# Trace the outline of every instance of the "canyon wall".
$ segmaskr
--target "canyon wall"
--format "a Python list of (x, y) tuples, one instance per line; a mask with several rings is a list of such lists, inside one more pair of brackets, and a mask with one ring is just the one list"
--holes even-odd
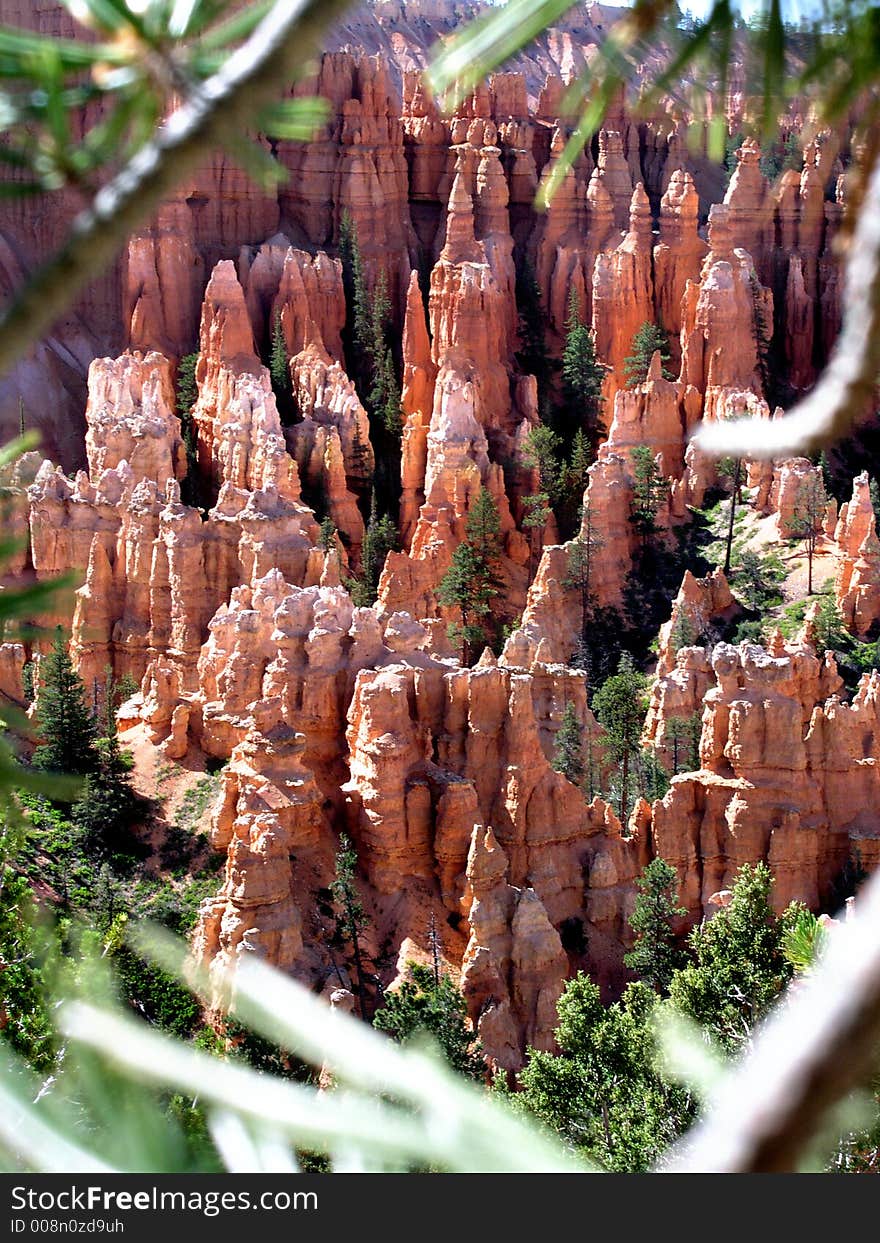
[[(590, 606), (622, 615), (648, 540), (632, 520), (638, 477), (633, 448), (646, 444), (664, 487), (650, 539), (669, 551), (718, 481), (715, 463), (696, 456), (688, 438), (698, 419), (769, 415), (767, 357), (782, 348), (794, 387), (810, 384), (834, 337), (820, 330), (840, 298), (832, 241), (844, 206), (837, 158), (820, 171), (821, 146), (807, 149), (802, 173), (770, 193), (754, 142), (743, 142), (725, 195), (675, 128), (631, 120), (619, 100), (543, 216), (532, 209), (535, 190), (572, 124), (560, 115), (561, 77), (497, 73), (447, 117), (436, 108), (412, 59), (329, 51), (301, 88), (330, 99), (330, 119), (311, 144), (278, 146), (292, 177), (275, 197), (261, 194), (218, 156), (132, 240), (95, 313), (87, 379), (81, 450), (47, 435), (45, 460), (28, 458), (6, 482), (11, 523), (30, 539), (9, 568), (8, 582), (74, 571), (79, 589), (38, 621), (68, 626), (78, 670), (100, 698), (107, 666), (141, 686), (118, 714), (124, 737), (175, 762), (193, 754), (224, 762), (211, 839), (228, 860), (217, 894), (202, 905), (193, 952), (214, 970), (255, 951), (318, 989), (358, 987), (335, 935), (330, 890), (341, 833), (354, 841), (369, 924), (361, 946), (369, 996), (394, 982), (405, 943), (424, 949), (433, 922), (491, 1063), (512, 1071), (529, 1046), (551, 1049), (557, 997), (572, 971), (588, 969), (610, 998), (622, 983), (636, 876), (656, 853), (676, 865), (689, 922), (701, 919), (742, 862), (766, 858), (778, 876), (775, 901), (825, 902), (855, 850), (867, 869), (877, 862), (878, 675), (866, 675), (851, 700), (811, 629), (768, 646), (677, 643), (685, 628), (701, 636), (739, 609), (723, 574), (685, 578), (661, 633), (644, 737), (672, 773), (663, 799), (635, 802), (622, 825), (618, 806), (554, 767), (561, 721), (574, 711), (592, 773), (607, 777), (609, 759), (578, 650), (591, 623), (572, 565), (590, 550)], [(541, 485), (527, 445), (549, 398), (523, 364), (517, 285), (530, 270), (545, 318), (547, 349), (558, 356), (573, 291), (603, 367), (604, 441), (589, 468), (577, 538), (561, 543), (555, 518), (530, 524), (526, 501)], [(368, 288), (387, 283), (401, 396), (399, 546), (387, 554), (373, 605), (355, 605), (382, 439), (358, 385), (338, 230), (346, 211), (357, 230)], [(437, 594), (484, 489), (498, 512), (498, 642), (464, 665), (447, 629), (459, 617)], [(872, 634), (880, 617), (879, 549), (866, 476), (826, 533), (836, 564), (835, 595), (854, 634)], [(783, 524), (804, 465), (797, 459), (769, 470), (747, 462), (744, 477)], [(628, 386), (624, 366), (636, 330), (651, 321), (670, 334), (670, 360), (655, 355), (642, 381)], [(21, 702), (23, 665), (42, 645), (0, 644), (0, 686)], [(293, 416), (281, 409), (267, 363), (276, 325), (287, 353)], [(50, 240), (21, 218), (9, 222), (10, 279), (21, 279), (14, 252), (33, 254)], [(195, 350), (196, 397), (185, 428), (176, 410), (180, 360)], [(377, 6), (376, 21), (441, 21), (423, 4)], [(567, 74), (583, 47), (570, 25), (553, 62)], [(34, 375), (63, 415), (48, 362), (37, 359)], [(692, 748), (680, 746), (674, 721), (695, 721)]]

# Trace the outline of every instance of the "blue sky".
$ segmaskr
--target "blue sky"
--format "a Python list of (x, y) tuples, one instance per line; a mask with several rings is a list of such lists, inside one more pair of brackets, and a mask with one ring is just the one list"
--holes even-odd
[[(814, 18), (819, 15), (823, 6), (819, 0), (781, 0), (783, 20), (797, 23), (802, 17)], [(712, 8), (712, 0), (679, 0), (680, 7), (690, 11), (695, 17), (704, 17)], [(765, 0), (733, 0), (733, 6), (739, 9), (746, 18), (766, 7)]]

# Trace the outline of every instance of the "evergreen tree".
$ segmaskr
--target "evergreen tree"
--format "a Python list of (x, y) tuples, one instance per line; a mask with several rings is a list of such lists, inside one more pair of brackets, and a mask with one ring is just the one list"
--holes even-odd
[(629, 984), (620, 1001), (606, 1007), (602, 1005), (599, 988), (581, 971), (566, 984), (558, 1005), (559, 1022), (554, 1034), (559, 1054), (528, 1050), (527, 1066), (516, 1077), (520, 1091), (510, 1098), (511, 1107), (528, 1110), (561, 1136), (563, 1140), (610, 1171), (631, 1172), (646, 1171), (693, 1120), (695, 1109), (688, 1091), (665, 1080), (658, 1071), (653, 1019), (658, 1001), (656, 993), (644, 983)]
[(695, 713), (687, 717), (671, 717), (667, 723), (665, 734), (666, 742), (672, 753), (673, 775), (677, 775), (682, 769), (682, 763), (688, 765), (688, 771), (696, 771), (700, 768), (699, 747), (702, 726), (700, 713)]
[(357, 854), (354, 846), (348, 836), (342, 833), (335, 863), (335, 878), (331, 886), (332, 894), (337, 905), (336, 928), (336, 938), (343, 944), (351, 944), (355, 970), (357, 992), (361, 1017), (365, 1020), (369, 1019), (365, 974), (359, 938), (370, 922), (365, 911), (356, 880), (357, 868)]
[(450, 638), (462, 644), (462, 664), (470, 665), (475, 646), (490, 642), (490, 633), (498, 628), (492, 624), (493, 603), (502, 592), (502, 583), (499, 575), (500, 551), (500, 518), (491, 492), (482, 487), (466, 518), (466, 538), (456, 549), (450, 566), (440, 583), (437, 594), (438, 602), (447, 607), (457, 607), (461, 615), (461, 625), (450, 626)]
[(521, 525), (529, 532), (529, 580), (531, 580), (533, 569), (536, 538), (540, 541), (540, 535), (552, 515), (548, 495), (542, 491), (522, 498), (525, 512)]
[(697, 626), (690, 613), (685, 608), (680, 608), (677, 614), (669, 636), (669, 645), (673, 654), (676, 655), (681, 648), (693, 646), (698, 642), (700, 635)]
[(407, 968), (409, 977), (393, 992), (385, 994), (384, 1003), (373, 1019), (373, 1025), (393, 1037), (398, 1043), (406, 1044), (424, 1032), (435, 1039), (445, 1059), (452, 1069), (468, 1078), (480, 1081), (485, 1077), (485, 1066), (472, 1030), (468, 1024), (465, 1000), (448, 975), (443, 975), (437, 980), (430, 966), (409, 962)]
[(87, 773), (81, 795), (71, 810), (71, 821), (82, 834), (84, 849), (91, 855), (106, 859), (116, 856), (130, 856), (139, 849), (130, 832), (139, 809), (139, 800), (131, 784), (131, 756), (120, 749), (116, 721), (116, 709), (118, 701), (118, 687), (109, 666), (106, 671), (103, 707), (101, 718), (102, 736), (94, 743), (97, 761), (93, 770)]
[(880, 483), (876, 476), (871, 476), (869, 484), (869, 492), (875, 517), (875, 524), (880, 531)]
[(580, 533), (572, 542), (568, 555), (567, 572), (562, 585), (567, 590), (575, 589), (580, 597), (580, 648), (586, 663), (583, 667), (588, 671), (588, 686), (592, 681), (592, 669), (590, 631), (591, 603), (590, 599), (594, 558), (605, 542), (595, 533), (591, 504), (588, 497), (584, 501)]
[(777, 555), (773, 554), (763, 557), (755, 550), (747, 549), (742, 552), (740, 559), (740, 566), (733, 576), (733, 584), (751, 610), (759, 612), (779, 602), (781, 597), (778, 588), (785, 576), (785, 568)]
[(718, 473), (723, 476), (729, 477), (731, 481), (731, 489), (730, 508), (723, 569), (725, 576), (730, 574), (732, 550), (736, 510), (741, 498), (742, 458), (725, 458), (718, 463)]
[(631, 520), (643, 538), (647, 538), (657, 531), (656, 517), (660, 507), (668, 495), (670, 486), (669, 482), (661, 473), (649, 447), (645, 445), (638, 445), (629, 452), (634, 472), (633, 495), (631, 503)]
[(65, 775), (82, 775), (96, 769), (98, 757), (95, 747), (96, 729), (94, 718), (87, 705), (84, 684), (71, 663), (63, 633), (59, 626), (51, 651), (42, 659), (40, 671), (42, 683), (38, 692), (36, 718), (41, 743), (33, 754), (34, 767)]
[(518, 309), (520, 349), (516, 357), (523, 371), (535, 376), (537, 382), (539, 411), (545, 414), (548, 402), (548, 391), (552, 366), (546, 342), (545, 316), (540, 288), (531, 262), (526, 258), (517, 277), (516, 286), (516, 301)]
[(777, 919), (768, 901), (773, 879), (765, 863), (743, 864), (737, 875), (729, 904), (690, 933), (689, 944), (695, 960), (674, 976), (669, 990), (672, 1003), (712, 1034), (728, 1049), (735, 1052), (748, 1044), (754, 1024), (764, 1015), (792, 975), (791, 964), (786, 961), (783, 947), (786, 932), (797, 912), (791, 908)]
[(321, 548), (326, 552), (330, 552), (336, 545), (336, 527), (332, 520), (329, 516), (325, 516), (320, 525), (320, 529), (319, 540)]
[(298, 421), (299, 417), (290, 372), (290, 360), (283, 331), (280, 310), (275, 315), (272, 329), (269, 368), (271, 382), (277, 405), (282, 426), (289, 426)]
[(791, 538), (803, 541), (807, 552), (808, 564), (808, 578), (807, 595), (813, 595), (813, 561), (819, 540), (823, 533), (826, 508), (828, 501), (821, 475), (813, 471), (801, 484), (796, 495), (794, 509), (790, 525)]
[(593, 699), (593, 709), (607, 736), (607, 756), (619, 766), (619, 818), (625, 830), (628, 821), (631, 771), (632, 764), (639, 754), (642, 729), (647, 708), (644, 676), (638, 673), (629, 654), (625, 652), (620, 660), (618, 672), (603, 683)]
[(96, 745), (98, 759), (95, 769), (86, 775), (81, 796), (71, 809), (71, 822), (82, 832), (84, 849), (92, 856), (108, 859), (119, 856), (130, 857), (137, 852), (137, 844), (130, 832), (137, 816), (138, 800), (131, 784), (130, 762), (123, 756), (115, 729), (111, 735), (99, 740)]
[(339, 247), (347, 312), (346, 334), (349, 339), (347, 369), (350, 375), (362, 384), (365, 378), (363, 366), (370, 343), (370, 328), (371, 318), (366, 280), (356, 226), (349, 211), (345, 208), (340, 219)]
[[(667, 334), (657, 325), (652, 323), (643, 323), (634, 335), (631, 348), (632, 352), (624, 361), (624, 372), (626, 387), (630, 389), (637, 388), (646, 381), (653, 355), (659, 351), (662, 364), (666, 363), (670, 357)], [(674, 377), (664, 366), (662, 372), (664, 378), (671, 381)]]
[(601, 440), (606, 430), (602, 421), (602, 387), (605, 369), (597, 360), (593, 335), (582, 321), (578, 293), (573, 287), (570, 295), (565, 330), (565, 339), (562, 362), (562, 387), (564, 402), (559, 418), (560, 430), (569, 446), (577, 430), (585, 434), (591, 461), (595, 458)]
[(584, 431), (579, 428), (575, 433), (568, 462), (564, 466), (562, 471), (561, 496), (556, 510), (562, 537), (566, 540), (570, 538), (576, 533), (582, 522), (586, 491), (589, 483), (589, 469), (594, 456)]
[(636, 935), (635, 946), (624, 957), (625, 965), (635, 972), (646, 983), (664, 996), (668, 991), (675, 971), (684, 965), (684, 955), (677, 945), (673, 927), (674, 920), (687, 914), (686, 909), (677, 903), (677, 871), (658, 855), (649, 863), (636, 883), (639, 893), (628, 922)]
[(372, 296), (369, 300), (369, 334), (366, 346), (371, 380), (366, 407), (374, 420), (378, 421), (391, 436), (399, 437), (402, 427), (400, 404), (400, 390), (397, 382), (391, 349), (386, 342), (391, 315), (391, 307), (385, 270), (381, 269), (377, 278)]
[(196, 379), (196, 370), (199, 357), (198, 353), (194, 352), (183, 356), (178, 364), (176, 394), (177, 413), (181, 424), (181, 434), (186, 454), (187, 472), (181, 486), (181, 498), (185, 504), (197, 507), (201, 501), (198, 465), (197, 433), (192, 413), (198, 394)]
[(558, 501), (560, 493), (561, 469), (561, 441), (557, 434), (546, 424), (541, 423), (530, 429), (524, 444), (523, 459), (526, 465), (537, 471), (539, 478), (539, 491), (545, 494), (552, 506)]
[(45, 1074), (53, 1066), (55, 1058), (55, 1034), (46, 1000), (46, 965), (48, 945), (38, 929), (36, 918), (36, 907), (29, 882), (4, 860), (0, 858), (0, 1036), (36, 1070)]
[(584, 776), (585, 768), (583, 740), (583, 729), (573, 703), (568, 703), (565, 708), (560, 726), (557, 732), (552, 764), (555, 770), (563, 774), (572, 784), (580, 785)]
[(361, 576), (357, 579), (349, 580), (347, 584), (354, 604), (359, 607), (370, 607), (377, 599), (378, 587), (388, 552), (397, 548), (399, 540), (397, 528), (388, 515), (377, 516), (377, 499), (375, 489), (372, 494), (370, 515), (366, 528), (361, 550)]

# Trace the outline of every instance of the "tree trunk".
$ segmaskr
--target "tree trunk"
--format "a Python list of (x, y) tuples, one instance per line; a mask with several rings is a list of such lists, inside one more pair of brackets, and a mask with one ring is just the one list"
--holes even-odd
[(357, 980), (357, 984), (361, 1015), (364, 1021), (369, 1022), (371, 1016), (367, 1013), (365, 982), (362, 961), (360, 951), (357, 924), (353, 917), (349, 912), (349, 920)]
[(738, 457), (736, 461), (731, 494), (731, 501), (730, 516), (727, 536), (725, 560), (723, 569), (724, 575), (729, 575), (731, 561), (735, 514), (739, 496), (741, 468), (742, 460)]
[(623, 753), (622, 766), (622, 779), (620, 804), (621, 812), (620, 816), (622, 829), (625, 833), (627, 822), (628, 797), (629, 755), (628, 749)]

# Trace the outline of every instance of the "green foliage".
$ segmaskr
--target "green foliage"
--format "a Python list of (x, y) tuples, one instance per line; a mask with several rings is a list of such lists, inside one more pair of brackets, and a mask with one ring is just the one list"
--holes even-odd
[(661, 473), (649, 447), (645, 445), (639, 445), (629, 451), (633, 470), (633, 493), (630, 518), (641, 536), (645, 538), (655, 533), (657, 529), (656, 519), (658, 511), (668, 496), (670, 487), (669, 481)]
[(801, 975), (810, 971), (816, 964), (827, 942), (827, 932), (816, 916), (809, 911), (805, 906), (794, 911), (790, 920), (783, 934), (782, 943), (783, 954), (797, 975)]
[(390, 1034), (399, 1044), (405, 1044), (426, 1033), (435, 1040), (448, 1064), (457, 1072), (478, 1082), (484, 1078), (485, 1068), (478, 1044), (468, 1023), (465, 1000), (449, 976), (443, 975), (437, 980), (431, 968), (411, 961), (407, 965), (408, 978), (394, 992), (386, 993), (383, 1006), (374, 1016), (373, 1026)]
[(336, 546), (336, 529), (335, 525), (330, 517), (326, 516), (321, 522), (320, 527), (319, 541), (321, 547), (325, 553), (329, 552)]
[(559, 437), (547, 424), (541, 423), (530, 429), (525, 441), (523, 456), (525, 464), (538, 471), (540, 490), (552, 503), (559, 500), (562, 470), (561, 463), (561, 453), (562, 445)]
[(55, 1036), (46, 996), (44, 936), (37, 926), (36, 909), (29, 883), (25, 877), (16, 874), (10, 866), (0, 861), (0, 1035), (37, 1070), (43, 1072), (53, 1065), (55, 1054)]
[(437, 597), (442, 606), (459, 608), (461, 623), (450, 626), (451, 641), (461, 643), (463, 664), (469, 665), (475, 650), (480, 644), (490, 643), (498, 631), (499, 623), (493, 603), (502, 593), (502, 582), (499, 575), (500, 550), (500, 519), (494, 498), (484, 486), (472, 504), (466, 519), (466, 538), (455, 550), (451, 564), (438, 587)]
[(766, 1012), (791, 977), (791, 967), (783, 953), (784, 936), (792, 916), (775, 917), (768, 900), (773, 878), (765, 863), (743, 864), (737, 875), (729, 904), (691, 932), (690, 945), (695, 961), (674, 976), (669, 995), (676, 1006), (707, 1030), (729, 1051), (737, 1051), (749, 1042), (753, 1027)]
[(369, 1018), (365, 976), (360, 947), (360, 936), (369, 923), (369, 918), (364, 908), (357, 881), (357, 851), (348, 836), (342, 833), (335, 861), (335, 876), (331, 889), (337, 907), (336, 922), (336, 940), (342, 945), (351, 944), (356, 976), (356, 986), (361, 1017), (365, 1019)]
[(875, 522), (880, 529), (880, 483), (876, 476), (871, 476), (869, 484), (869, 492), (875, 517)]
[(97, 765), (95, 721), (86, 703), (85, 688), (70, 659), (63, 634), (58, 627), (51, 651), (41, 661), (41, 685), (38, 693), (36, 719), (41, 743), (34, 753), (33, 762), (36, 767), (55, 773), (81, 775), (93, 771)]
[(184, 504), (198, 507), (201, 500), (201, 489), (198, 465), (197, 433), (192, 411), (198, 396), (196, 373), (199, 357), (198, 353), (194, 352), (183, 356), (178, 363), (176, 387), (176, 407), (181, 426), (181, 434), (186, 453), (187, 473), (181, 485), (181, 498)]
[(741, 553), (739, 566), (735, 568), (732, 578), (732, 586), (750, 610), (761, 613), (781, 602), (782, 597), (779, 588), (786, 575), (786, 570), (778, 554), (774, 553), (762, 555), (753, 549), (746, 549)]
[(586, 491), (589, 481), (589, 469), (595, 456), (585, 433), (580, 428), (575, 431), (568, 461), (563, 463), (561, 495), (557, 508), (557, 517), (562, 538), (567, 539), (576, 535), (584, 517), (584, 508), (586, 504)]
[(774, 182), (787, 170), (801, 171), (803, 164), (803, 152), (799, 136), (793, 131), (787, 134), (783, 140), (774, 142), (763, 151), (760, 163), (760, 170), (767, 179)]
[(696, 771), (700, 768), (699, 747), (701, 732), (701, 714), (697, 712), (686, 717), (673, 716), (667, 721), (665, 739), (672, 758), (673, 776), (678, 774), (683, 768), (687, 771)]
[(679, 608), (675, 620), (669, 635), (669, 645), (673, 654), (677, 654), (681, 648), (693, 646), (699, 642), (700, 632), (692, 615), (684, 608)]
[(532, 263), (527, 257), (517, 275), (515, 294), (518, 311), (518, 324), (520, 348), (517, 354), (517, 359), (523, 371), (536, 377), (538, 392), (538, 407), (543, 416), (548, 407), (549, 399), (548, 387), (551, 379), (552, 365), (546, 342), (546, 317), (542, 302), (541, 292)]
[[(368, 415), (376, 465), (374, 482), (380, 510), (391, 513), (396, 508), (400, 487), (400, 442), (402, 423), (399, 386), (390, 341), (391, 304), (386, 271), (380, 268), (371, 294), (369, 288), (355, 222), (346, 208), (340, 220), (339, 247), (346, 298), (347, 318), (344, 336), (348, 371), (354, 380)], [(366, 461), (366, 451), (361, 447), (361, 465)], [(365, 482), (365, 471), (360, 471)]]
[(592, 508), (587, 497), (582, 512), (582, 524), (576, 537), (571, 543), (567, 563), (567, 572), (562, 585), (567, 590), (575, 590), (580, 598), (581, 620), (581, 641), (585, 647), (589, 646), (590, 630), (592, 575), (595, 555), (603, 546), (604, 542), (596, 532), (592, 516)]
[(572, 287), (565, 329), (565, 340), (562, 359), (562, 382), (563, 404), (557, 416), (557, 425), (567, 446), (571, 446), (575, 434), (580, 431), (584, 436), (591, 462), (595, 457), (601, 440), (606, 431), (602, 418), (602, 386), (606, 369), (597, 359), (592, 333), (581, 319), (581, 310), (576, 290)]
[(289, 426), (299, 421), (300, 417), (290, 371), (290, 358), (287, 348), (281, 320), (281, 313), (277, 310), (272, 327), (270, 351), (268, 368), (282, 426)]
[(375, 490), (372, 495), (371, 513), (366, 528), (361, 550), (361, 573), (358, 578), (349, 580), (347, 584), (354, 604), (359, 607), (367, 607), (375, 602), (382, 573), (388, 553), (396, 549), (399, 543), (399, 534), (393, 520), (386, 514), (378, 518), (376, 510), (376, 495)]
[(115, 732), (97, 742), (96, 746), (97, 762), (93, 770), (86, 774), (81, 797), (71, 809), (71, 822), (82, 835), (84, 850), (98, 859), (119, 855), (131, 855), (137, 847), (130, 833), (142, 805), (131, 787), (130, 766), (122, 754)]
[(399, 439), (402, 429), (402, 421), (400, 405), (400, 389), (396, 376), (392, 354), (388, 339), (391, 315), (391, 306), (388, 290), (386, 274), (384, 268), (379, 272), (369, 304), (369, 322), (368, 335), (364, 346), (369, 364), (371, 379), (367, 401), (367, 408), (372, 420), (380, 423), (389, 436)]
[(573, 784), (580, 785), (584, 775), (585, 768), (583, 738), (583, 729), (573, 702), (569, 702), (565, 707), (560, 725), (556, 735), (552, 764), (555, 770), (561, 773)]
[[(632, 339), (631, 352), (624, 361), (624, 372), (626, 387), (631, 390), (638, 387), (646, 381), (653, 355), (659, 351), (662, 365), (666, 363), (670, 357), (667, 334), (658, 325), (651, 323), (643, 323)], [(663, 365), (662, 376), (669, 381), (675, 378)]]
[(658, 855), (646, 867), (636, 883), (639, 893), (628, 922), (636, 935), (635, 947), (624, 956), (625, 965), (659, 993), (664, 994), (668, 992), (675, 971), (684, 965), (684, 954), (678, 945), (672, 921), (687, 914), (686, 909), (679, 905), (677, 895), (677, 872)]
[(801, 483), (797, 492), (792, 516), (790, 522), (791, 539), (803, 540), (808, 558), (808, 594), (813, 595), (813, 560), (819, 539), (822, 535), (826, 508), (828, 500), (821, 474), (811, 472)]
[(631, 656), (625, 652), (620, 659), (617, 673), (604, 682), (593, 698), (593, 710), (607, 737), (606, 750), (608, 758), (619, 767), (619, 815), (622, 826), (626, 827), (630, 803), (629, 781), (632, 763), (639, 754), (642, 730), (647, 709), (646, 678), (635, 669)]
[(601, 1004), (599, 988), (580, 971), (565, 987), (558, 1004), (559, 1023), (555, 1032), (559, 1055), (529, 1049), (527, 1066), (518, 1075), (520, 1104), (577, 1149), (611, 1171), (645, 1171), (690, 1122), (695, 1109), (687, 1091), (664, 1080), (655, 1068), (656, 1046), (651, 1024), (658, 998), (651, 988), (639, 983), (628, 985), (621, 1000), (608, 1007)]
[(201, 1005), (191, 992), (170, 974), (154, 964), (145, 962), (138, 954), (123, 946), (114, 956), (114, 966), (124, 999), (149, 1021), (170, 1034), (186, 1039), (193, 1035), (201, 1023)]
[(32, 660), (28, 660), (22, 668), (22, 687), (26, 703), (29, 705), (34, 702), (35, 694), (35, 664)]

